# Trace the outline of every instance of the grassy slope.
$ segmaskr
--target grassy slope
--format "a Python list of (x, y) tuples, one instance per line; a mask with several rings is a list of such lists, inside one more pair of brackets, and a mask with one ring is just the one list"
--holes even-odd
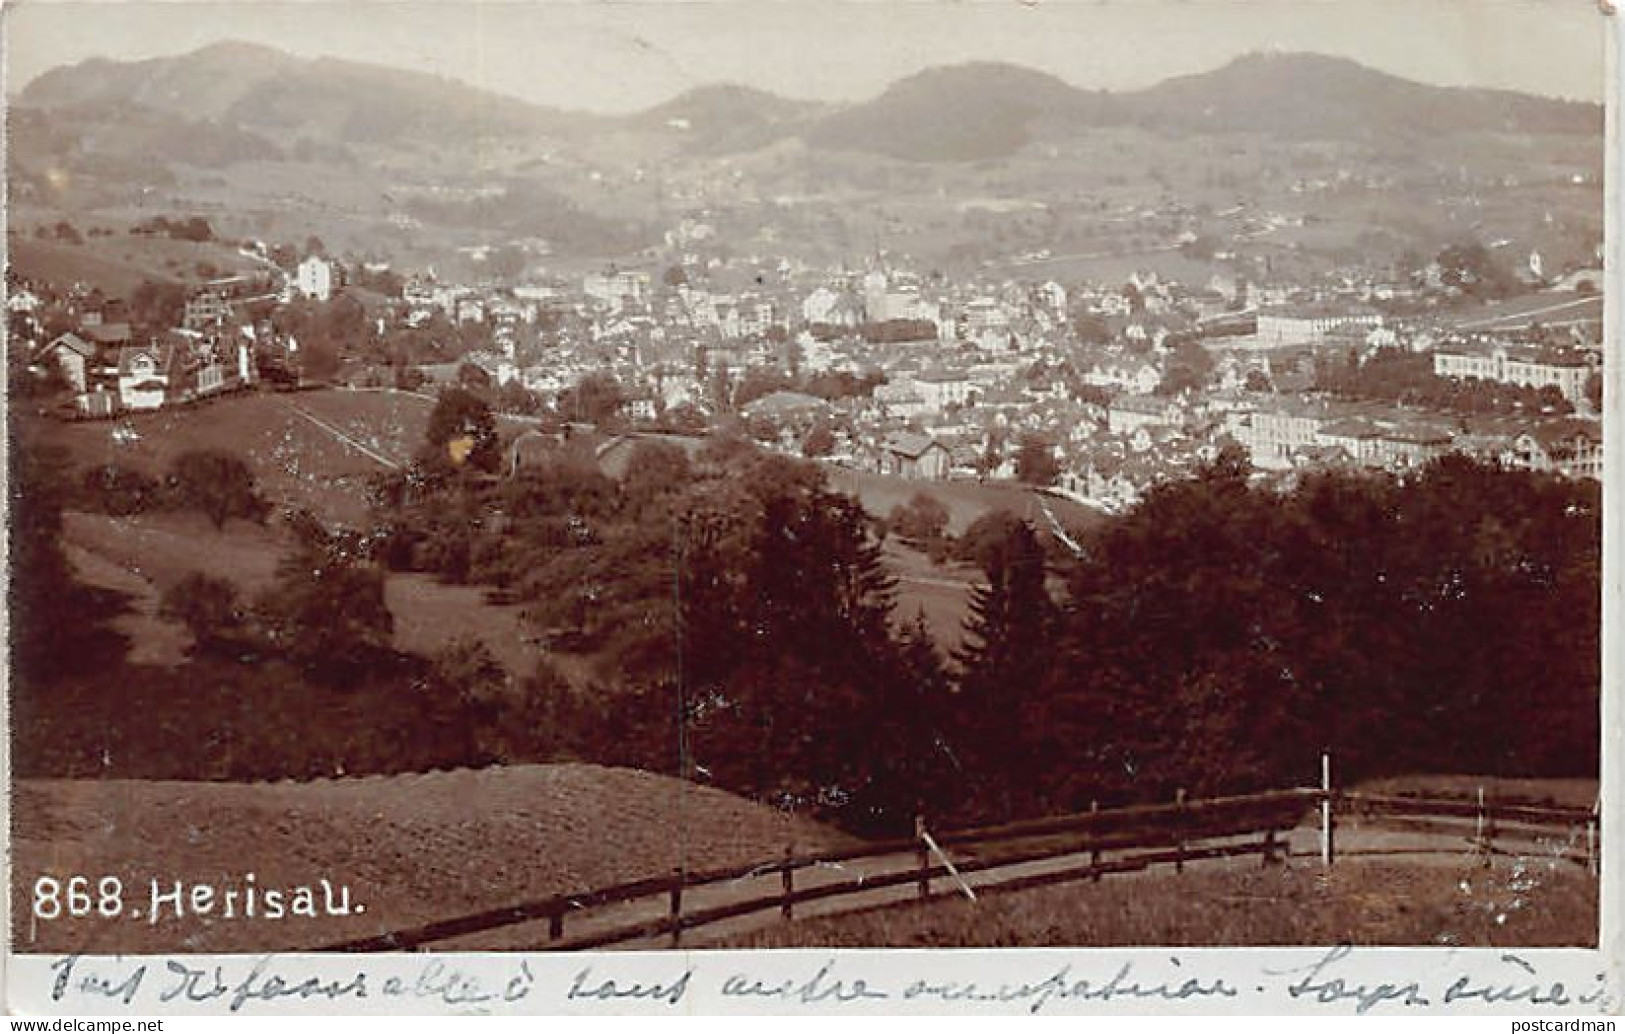
[[(277, 531), (237, 521), (217, 532), (203, 517), (188, 513), (149, 514), (126, 519), (70, 511), (66, 516), (66, 538), (81, 579), (131, 594), (134, 612), (119, 620), (118, 627), (149, 648), (132, 656), (133, 663), (179, 663), (190, 636), (155, 616), (156, 602), (162, 591), (189, 573), (198, 572), (230, 579), (249, 600), (272, 586), (278, 559), (288, 548)], [(523, 677), (532, 673), (542, 653), (530, 640), (518, 606), (490, 606), (477, 587), (443, 585), (430, 576), (391, 574), (385, 582), (385, 599), (395, 619), (394, 643), (400, 649), (429, 655), (459, 639), (479, 639), (512, 675)], [(585, 685), (585, 666), (568, 657), (553, 657), (556, 667), (576, 684)]]
[(1465, 864), (1413, 865), (1343, 862), (1326, 875), (1312, 863), (1273, 868), (1193, 869), (1179, 876), (1167, 870), (1000, 895), (985, 895), (975, 904), (957, 899), (784, 924), (729, 940), (719, 947), (1016, 947), (1213, 946), (1335, 944), (1402, 946), (1576, 946), (1596, 944), (1598, 881), (1570, 863), (1521, 861), (1489, 870)]
[(146, 268), (85, 247), (47, 242), (17, 235), (9, 240), (10, 261), (20, 275), (46, 283), (66, 285), (82, 283), (98, 287), (111, 296), (128, 298), (142, 281), (148, 279), (158, 282), (172, 282), (182, 279), (168, 270)]
[[(871, 515), (885, 518), (896, 506), (907, 503), (919, 491), (936, 497), (950, 512), (949, 533), (959, 535), (983, 513), (998, 509), (1008, 510), (1043, 527), (1048, 527), (1033, 499), (1031, 490), (1019, 484), (1003, 482), (937, 481), (917, 481), (904, 478), (829, 466), (831, 488), (856, 496)], [(1052, 498), (1046, 501), (1058, 518), (1070, 526), (1085, 527), (1101, 519), (1097, 513), (1062, 499)]]
[[(119, 423), (137, 431), (139, 441), (115, 443), (108, 422), (40, 423), (33, 428), (47, 440), (67, 447), (76, 466), (116, 463), (160, 476), (179, 454), (192, 449), (225, 447), (239, 453), (252, 467), (262, 491), (280, 507), (308, 507), (324, 521), (358, 526), (366, 520), (366, 479), (388, 468), (300, 414), (309, 414), (378, 455), (397, 462), (406, 461), (422, 439), (432, 400), (404, 393), (331, 390), (282, 395), (258, 393), (222, 399), (193, 408), (130, 416)], [(249, 596), (269, 586), (284, 545), (276, 533), (235, 522), (219, 532), (193, 515), (168, 514), (121, 520), (76, 513), (69, 521), (69, 539), (102, 560), (137, 575), (159, 591), (193, 570), (230, 578)], [(541, 653), (526, 638), (518, 607), (489, 607), (479, 589), (444, 585), (422, 576), (391, 576), (385, 594), (396, 621), (395, 643), (402, 649), (428, 653), (460, 637), (479, 637), (513, 675), (530, 675)], [(556, 657), (561, 673), (584, 685), (585, 665)], [(500, 429), (509, 435), (524, 424), (503, 418)]]
[(41, 951), (253, 951), (318, 946), (532, 899), (690, 868), (737, 864), (779, 855), (790, 840), (810, 850), (836, 849), (851, 842), (837, 832), (716, 790), (638, 771), (572, 764), (503, 768), (291, 784), (221, 784), (120, 781), (20, 781), (13, 796), (16, 914), (27, 915), (27, 891), (41, 872), (117, 874), (125, 881), (130, 902), (147, 893), (147, 880), (236, 881), (253, 871), (261, 888), (326, 878), (347, 883), (368, 911), (353, 919), (165, 923), (70, 921), (42, 924), (31, 943), (27, 923), (18, 926), (19, 949)]
[[(232, 246), (210, 242), (200, 243), (134, 236), (118, 233), (108, 237), (86, 238), (83, 244), (74, 245), (16, 235), (10, 238), (11, 262), (23, 276), (63, 286), (79, 282), (98, 287), (109, 296), (127, 298), (144, 279), (159, 282), (200, 282), (208, 278), (197, 273), (198, 263), (213, 265), (216, 277), (264, 269), (236, 252)], [(92, 224), (78, 224), (82, 232)]]
[(203, 515), (188, 512), (119, 517), (70, 511), (64, 515), (64, 534), (67, 541), (142, 577), (161, 591), (195, 570), (231, 580), (245, 593), (261, 592), (273, 583), (278, 558), (285, 546), (275, 530), (235, 520), (218, 532)]
[(969, 617), (970, 591), (979, 579), (978, 573), (960, 564), (933, 565), (927, 556), (916, 550), (902, 545), (894, 538), (888, 538), (885, 548), (886, 563), (898, 579), (894, 620), (900, 624), (910, 624), (922, 614), (938, 648), (948, 653), (962, 641), (964, 621)]
[[(119, 422), (140, 434), (140, 441), (119, 445), (110, 436), (111, 425), (100, 421), (47, 427), (46, 438), (68, 446), (76, 465), (116, 463), (160, 476), (179, 454), (195, 449), (225, 448), (240, 454), (251, 467), (263, 492), (281, 505), (306, 507), (330, 523), (358, 524), (366, 515), (366, 478), (384, 469), (380, 464), (340, 442), (298, 414), (294, 406), (308, 406), (317, 395), (276, 395), (265, 393), (216, 400), (196, 407), (129, 416)], [(381, 396), (357, 395), (358, 404), (371, 404)]]
[[(360, 526), (367, 514), (366, 487), (368, 478), (390, 468), (311, 420), (311, 416), (349, 437), (365, 449), (395, 463), (406, 463), (421, 444), (433, 400), (423, 396), (397, 392), (333, 390), (285, 394), (259, 392), (213, 400), (190, 408), (129, 415), (118, 422), (138, 432), (141, 440), (122, 445), (112, 440), (109, 423), (45, 424), (38, 428), (45, 440), (67, 446), (76, 465), (116, 463), (160, 475), (179, 453), (202, 448), (223, 448), (239, 453), (249, 463), (263, 492), (280, 505), (308, 507), (325, 522)], [(499, 432), (510, 435), (525, 425), (506, 418), (499, 420)]]
[[(301, 414), (308, 414), (387, 460), (406, 462), (421, 441), (432, 401), (422, 396), (398, 392), (323, 390), (286, 395), (258, 393), (216, 400), (190, 409), (134, 415), (119, 421), (137, 432), (139, 441), (117, 443), (107, 422), (36, 425), (47, 440), (67, 446), (77, 466), (116, 463), (160, 476), (179, 454), (191, 449), (225, 447), (237, 452), (250, 464), (263, 491), (280, 506), (309, 508), (324, 521), (358, 526), (366, 521), (366, 479), (388, 468)], [(234, 524), (221, 534), (199, 521), (165, 515), (118, 523), (86, 517), (74, 519), (81, 544), (129, 569), (137, 568), (160, 589), (192, 569), (229, 576), (251, 594), (269, 584), (281, 546), (274, 536)], [(526, 641), (517, 609), (487, 607), (476, 589), (441, 585), (430, 578), (391, 578), (388, 601), (397, 618), (397, 645), (410, 650), (429, 651), (461, 635), (478, 635), (512, 673), (528, 675), (538, 654)], [(927, 483), (831, 468), (834, 488), (856, 494), (871, 512), (883, 515), (921, 489), (939, 497), (952, 511), (951, 529), (959, 533), (986, 510), (1003, 507), (1041, 520), (1025, 489), (1012, 485), (947, 482)], [(890, 548), (888, 559), (900, 577), (897, 618), (907, 622), (923, 611), (938, 643), (946, 651), (958, 644), (971, 578), (967, 572), (933, 565), (912, 549)], [(559, 667), (573, 681), (584, 683), (588, 661), (558, 656)], [(1060, 499), (1048, 504), (1065, 520), (1093, 518), (1090, 513)], [(508, 436), (528, 425), (504, 417), (498, 428)]]

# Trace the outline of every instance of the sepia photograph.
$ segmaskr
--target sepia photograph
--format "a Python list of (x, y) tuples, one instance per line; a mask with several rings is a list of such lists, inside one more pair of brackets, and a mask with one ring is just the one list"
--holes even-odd
[(21, 1), (4, 10), (10, 953), (52, 961), (57, 987), (130, 987), (73, 967), (111, 956), (322, 955), (833, 949), (1599, 948), (1606, 806), (1603, 784), (1603, 491), (1605, 175), (1612, 19), (1588, 0), (635, 3)]

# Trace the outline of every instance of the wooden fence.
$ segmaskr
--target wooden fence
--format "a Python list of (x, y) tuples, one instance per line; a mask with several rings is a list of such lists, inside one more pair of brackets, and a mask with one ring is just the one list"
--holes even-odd
[[(1337, 814), (1434, 833), (1463, 833), (1471, 844), (1493, 853), (1496, 841), (1529, 840), (1563, 831), (1586, 838), (1581, 862), (1597, 872), (1597, 815), (1591, 811), (1300, 789), (1246, 795), (1113, 809), (930, 834), (922, 827), (916, 837), (868, 843), (841, 851), (785, 856), (753, 864), (671, 874), (534, 900), (319, 949), (334, 952), (404, 951), (522, 924), (537, 924), (535, 948), (579, 950), (658, 940), (677, 946), (684, 932), (757, 913), (777, 911), (781, 919), (792, 920), (801, 905), (913, 885), (916, 900), (1019, 890), (1171, 865), (1179, 872), (1190, 863), (1255, 854), (1266, 865), (1286, 859), (1289, 833), (1309, 820), (1320, 828), (1322, 862), (1333, 863), (1332, 828)], [(773, 888), (705, 908), (684, 907), (685, 897), (755, 879)], [(646, 915), (580, 931), (583, 922), (637, 902)], [(865, 870), (838, 879), (798, 884), (798, 874), (851, 867)], [(967, 876), (979, 877), (973, 891)]]
[[(1487, 863), (1493, 855), (1528, 854), (1528, 844), (1558, 842), (1559, 855), (1587, 868), (1594, 876), (1600, 874), (1600, 819), (1597, 810), (1558, 806), (1534, 806), (1489, 800), (1480, 789), (1477, 801), (1410, 797), (1351, 792), (1336, 793), (1337, 811), (1345, 816), (1370, 821), (1385, 828), (1461, 839), (1466, 848), (1481, 855)], [(1522, 845), (1523, 850), (1505, 851), (1507, 844)]]

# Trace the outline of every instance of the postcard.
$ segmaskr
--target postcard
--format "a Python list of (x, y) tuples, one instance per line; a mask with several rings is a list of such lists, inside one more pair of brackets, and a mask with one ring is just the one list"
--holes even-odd
[(1130, 2), (456, 3), (21, 0), (4, 10), (9, 1011), (21, 1015), (525, 1013), (1518, 1013), (1569, 1019), (1617, 1015), (1625, 1001), (1620, 623), (1617, 16), (1587, 1)]

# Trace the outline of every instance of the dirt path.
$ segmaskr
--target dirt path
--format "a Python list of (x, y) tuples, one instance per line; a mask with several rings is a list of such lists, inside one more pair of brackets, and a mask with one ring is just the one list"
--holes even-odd
[[(1350, 822), (1340, 829), (1336, 850), (1345, 865), (1380, 859), (1443, 868), (1482, 864), (1486, 860), (1469, 838), (1451, 835), (1415, 833)], [(932, 881), (931, 891), (959, 897), (1015, 880), (1064, 872), (1091, 864), (1094, 858), (1087, 850), (963, 874), (963, 881), (943, 877)], [(670, 916), (669, 896), (654, 896), (594, 910), (565, 919), (565, 941), (638, 925), (658, 923)], [(911, 851), (806, 868), (794, 873), (794, 888), (798, 891), (884, 876), (917, 868), (917, 855)], [(783, 892), (782, 874), (771, 871), (721, 883), (683, 889), (682, 910), (687, 915), (775, 896)], [(795, 919), (851, 913), (918, 900), (918, 885), (911, 882), (794, 905)], [(430, 946), (436, 950), (546, 950), (550, 943), (546, 922), (539, 921), (438, 942)], [(722, 942), (784, 922), (778, 906), (772, 906), (684, 933), (679, 946), (698, 947)], [(1554, 837), (1504, 843), (1490, 860), (1495, 864), (1527, 867), (1552, 864), (1555, 859), (1576, 856), (1573, 837)], [(1285, 864), (1315, 868), (1321, 865), (1319, 829), (1309, 825), (1297, 827), (1283, 842)], [(1111, 883), (1156, 881), (1164, 888), (1175, 867), (1166, 863), (1148, 869), (1105, 875)], [(1258, 854), (1191, 861), (1190, 870), (1258, 868), (1263, 862)], [(617, 942), (611, 950), (644, 950), (674, 947), (669, 934)], [(1257, 835), (1203, 840), (1202, 846), (1234, 845), (1258, 839)], [(950, 859), (963, 863), (977, 855), (949, 849)], [(1018, 843), (1000, 848), (1007, 857), (1021, 850)], [(1107, 864), (1123, 853), (1105, 852), (1099, 857)]]
[[(131, 908), (140, 905), (152, 880), (239, 886), (252, 871), (263, 888), (333, 880), (351, 887), (366, 914), (252, 923), (211, 918), (153, 924), (135, 915), (116, 923), (89, 920), (19, 923), (19, 947), (40, 951), (79, 950), (112, 952), (309, 950), (631, 880), (664, 877), (680, 865), (691, 871), (764, 862), (764, 872), (683, 891), (684, 915), (765, 899), (767, 907), (683, 934), (682, 947), (711, 945), (781, 923), (782, 874), (765, 869), (786, 850), (825, 853), (854, 845), (849, 837), (714, 790), (645, 773), (587, 765), (554, 765), (280, 784), (24, 780), (14, 786), (14, 910), (29, 917), (28, 891), (40, 876), (117, 875), (131, 891)], [(1490, 857), (1477, 852), (1470, 821), (1459, 833), (1413, 832), (1349, 818), (1338, 827), (1337, 856), (1342, 865), (1384, 862), (1476, 873), (1493, 864), (1501, 873), (1534, 873), (1584, 857), (1584, 836), (1560, 832), (1519, 840), (1504, 828)], [(797, 891), (907, 873), (900, 884), (794, 905), (794, 920), (860, 911), (917, 899), (917, 856), (912, 850), (802, 869), (793, 876)], [(660, 894), (566, 917), (566, 941), (668, 918), (670, 897)], [(545, 920), (432, 943), (429, 950), (546, 950), (551, 944)], [(971, 891), (1084, 866), (1094, 860), (1086, 849), (964, 874)], [(1283, 840), (1289, 866), (1319, 871), (1319, 832), (1310, 817)], [(1105, 875), (1104, 883), (1170, 891), (1174, 867), (1164, 864), (1152, 869)], [(1258, 854), (1189, 862), (1190, 873), (1259, 867)], [(619, 942), (617, 949), (670, 948), (669, 934)], [(956, 880), (939, 876), (931, 889), (951, 900), (962, 895)], [(959, 865), (977, 860), (975, 850), (948, 846), (948, 854)], [(994, 861), (1039, 844), (1001, 843)], [(1204, 841), (1206, 846), (1255, 840), (1255, 836)]]

